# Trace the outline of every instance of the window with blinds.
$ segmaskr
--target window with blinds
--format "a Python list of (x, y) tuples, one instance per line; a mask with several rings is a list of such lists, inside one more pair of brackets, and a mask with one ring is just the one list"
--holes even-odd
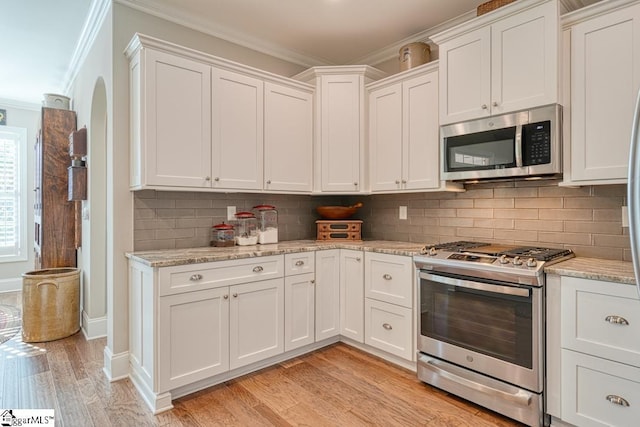
[(0, 262), (11, 262), (27, 259), (26, 242), (27, 242), (26, 227), (26, 129), (6, 126), (0, 126)]

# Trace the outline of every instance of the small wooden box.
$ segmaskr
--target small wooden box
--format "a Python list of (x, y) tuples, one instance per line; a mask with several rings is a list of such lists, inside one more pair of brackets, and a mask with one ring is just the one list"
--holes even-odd
[(317, 241), (361, 241), (361, 230), (362, 220), (316, 220), (317, 228)]

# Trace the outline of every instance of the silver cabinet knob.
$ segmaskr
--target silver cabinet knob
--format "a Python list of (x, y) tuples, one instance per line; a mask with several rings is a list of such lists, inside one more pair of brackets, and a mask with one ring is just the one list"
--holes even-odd
[(229, 298), (229, 295), (227, 294), (226, 293), (223, 297), (225, 300)]
[(388, 330), (392, 330), (392, 326), (390, 324), (386, 323), (385, 323), (382, 325), (384, 329)]
[(486, 104), (482, 104), (481, 108), (484, 110), (488, 109), (488, 106)]
[(237, 293), (233, 293), (233, 297), (236, 298), (238, 297), (238, 294)]
[(361, 260), (361, 258), (359, 257), (357, 257), (355, 258), (357, 262), (360, 262)]
[(395, 183), (396, 184), (400, 184), (400, 180), (396, 180)]
[(266, 183), (267, 184), (271, 184), (271, 180), (267, 180)]
[(262, 272), (264, 270), (262, 266), (257, 266), (253, 268), (253, 272), (256, 273)]
[(353, 182), (354, 186), (358, 186), (358, 182), (354, 182), (354, 184)]
[(220, 179), (219, 177), (215, 177), (214, 180), (215, 181), (217, 182), (221, 180)]
[(310, 282), (312, 285), (316, 283), (316, 282), (313, 278)]
[(389, 274), (385, 274), (381, 277), (383, 277), (383, 279), (387, 280), (391, 280), (392, 278), (393, 277)]
[(492, 104), (493, 107), (497, 107), (498, 106), (498, 102), (494, 101)]
[(401, 182), (403, 183), (401, 184), (406, 184), (407, 182), (408, 181), (403, 179)]
[(299, 261), (296, 261), (295, 266), (300, 266), (304, 265), (304, 261), (300, 260), (297, 260)]
[(606, 321), (613, 324), (625, 325), (629, 325), (629, 322), (624, 318), (620, 316), (614, 315), (608, 315), (610, 316), (606, 316), (605, 321)]
[(211, 181), (211, 177), (210, 176), (206, 176), (205, 179), (205, 181)]
[(198, 281), (202, 279), (204, 277), (200, 274), (194, 274), (190, 276), (189, 280), (192, 281)]

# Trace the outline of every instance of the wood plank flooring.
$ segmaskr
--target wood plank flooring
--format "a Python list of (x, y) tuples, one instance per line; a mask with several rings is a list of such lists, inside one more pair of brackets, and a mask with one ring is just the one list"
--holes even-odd
[(24, 344), (17, 336), (0, 346), (0, 408), (46, 408), (55, 410), (56, 426), (305, 426), (462, 426), (477, 427), (500, 426), (522, 426), (516, 422), (420, 382), (413, 373), (349, 346), (339, 343), (176, 400), (174, 409), (156, 416), (152, 415), (128, 379), (109, 383), (102, 372), (105, 339), (88, 341), (80, 333), (64, 339), (40, 344)]

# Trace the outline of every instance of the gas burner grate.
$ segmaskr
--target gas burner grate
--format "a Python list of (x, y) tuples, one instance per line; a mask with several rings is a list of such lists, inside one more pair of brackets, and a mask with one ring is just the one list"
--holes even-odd
[(454, 242), (442, 243), (432, 246), (436, 249), (454, 252), (460, 252), (479, 247), (486, 246), (489, 244), (481, 242), (459, 241)]
[(552, 248), (530, 247), (520, 247), (502, 252), (498, 255), (519, 256), (522, 258), (533, 258), (539, 261), (551, 261), (563, 257), (572, 256), (573, 252), (568, 249), (556, 249)]

